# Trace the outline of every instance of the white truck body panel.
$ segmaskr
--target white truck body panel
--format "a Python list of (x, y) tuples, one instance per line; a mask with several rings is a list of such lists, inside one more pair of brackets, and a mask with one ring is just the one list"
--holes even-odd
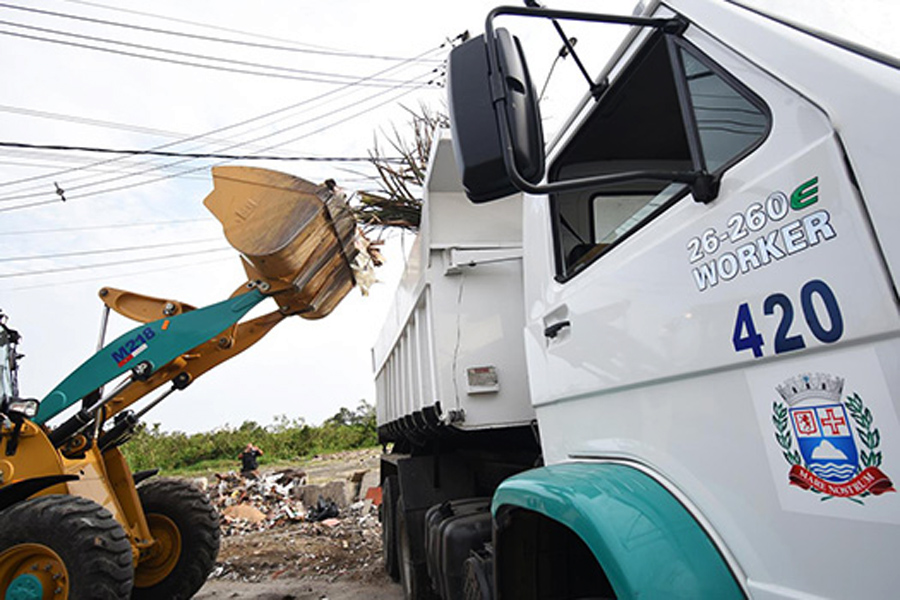
[(435, 141), (424, 191), (422, 223), (392, 307), (373, 352), (377, 399), (377, 421), (380, 427), (439, 403), (442, 419), (461, 429), (482, 429), (527, 424), (535, 418), (529, 398), (522, 337), (524, 323), (521, 252), (521, 196), (515, 196), (490, 205), (478, 206), (469, 203), (461, 186), (449, 136), (445, 134)]
[[(524, 197), (526, 340), (529, 378), (547, 464), (576, 460), (625, 460), (643, 465), (686, 496), (735, 559), (754, 598), (893, 598), (900, 582), (895, 563), (900, 550), (900, 493), (858, 494), (836, 486), (832, 495), (799, 486), (776, 431), (776, 403), (789, 409), (795, 427), (794, 450), (803, 434), (804, 399), (782, 397), (778, 388), (790, 381), (844, 382), (840, 399), (860, 398), (878, 430), (883, 473), (896, 482), (900, 474), (900, 316), (894, 283), (900, 267), (900, 243), (893, 234), (900, 217), (892, 175), (900, 158), (893, 137), (899, 130), (900, 71), (728, 3), (691, 0), (660, 3), (656, 15), (682, 14), (692, 22), (683, 37), (763, 100), (771, 113), (771, 129), (763, 144), (724, 173), (720, 195), (711, 205), (681, 200), (569, 280), (558, 282), (548, 197)], [(761, 227), (734, 236), (736, 223), (775, 192), (786, 194), (817, 176), (818, 202), (804, 211), (770, 214)], [(758, 359), (750, 349), (736, 350), (742, 304), (747, 306), (763, 343)], [(819, 416), (837, 432), (865, 429), (836, 403), (820, 401)], [(777, 337), (802, 338), (804, 351), (775, 353)], [(550, 340), (543, 331), (564, 319), (572, 324)], [(835, 309), (843, 322), (839, 341), (815, 333), (836, 332)], [(831, 305), (820, 291), (826, 288), (834, 294)], [(792, 322), (783, 312), (793, 306)]]

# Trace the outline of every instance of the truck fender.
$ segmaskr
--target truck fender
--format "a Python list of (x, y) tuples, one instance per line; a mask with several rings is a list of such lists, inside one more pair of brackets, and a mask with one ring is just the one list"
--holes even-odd
[(13, 505), (23, 501), (35, 494), (45, 489), (61, 483), (77, 480), (79, 478), (77, 475), (63, 474), (30, 478), (12, 483), (0, 488), (0, 510), (3, 510)]
[[(746, 598), (742, 585), (720, 549), (694, 516), (676, 496), (644, 470), (624, 463), (598, 461), (565, 463), (530, 470), (505, 480), (495, 492), (492, 507), (495, 522), (499, 569), (506, 567), (502, 555), (504, 531), (515, 528), (516, 512), (536, 513), (577, 536), (595, 558), (617, 598)], [(522, 518), (521, 523), (534, 523), (544, 519)]]

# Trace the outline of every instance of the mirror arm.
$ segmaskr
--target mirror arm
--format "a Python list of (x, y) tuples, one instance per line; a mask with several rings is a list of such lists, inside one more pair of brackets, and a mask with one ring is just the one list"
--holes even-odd
[[(628, 25), (657, 28), (667, 33), (680, 34), (687, 28), (688, 22), (681, 17), (669, 18), (638, 17), (632, 16), (589, 13), (541, 8), (502, 6), (491, 10), (486, 19), (485, 29), (486, 33), (485, 40), (490, 43), (495, 39), (493, 23), (494, 18), (500, 15), (508, 15), (546, 18), (552, 20), (556, 19)], [(495, 64), (492, 59), (491, 64)]]
[(717, 197), (720, 181), (718, 176), (708, 173), (704, 168), (693, 171), (662, 171), (658, 170), (636, 171), (567, 180), (544, 184), (532, 184), (520, 174), (516, 165), (509, 123), (506, 117), (506, 107), (507, 97), (506, 88), (500, 68), (493, 20), (500, 15), (515, 15), (547, 18), (553, 20), (560, 19), (621, 24), (656, 28), (673, 35), (682, 34), (689, 23), (680, 17), (670, 19), (598, 14), (529, 7), (499, 7), (492, 10), (486, 18), (485, 35), (490, 73), (490, 85), (493, 104), (500, 135), (500, 141), (505, 167), (510, 180), (516, 188), (523, 192), (534, 194), (548, 194), (645, 179), (685, 183), (689, 185), (694, 199), (704, 204), (712, 201)]
[(684, 183), (689, 185), (695, 201), (706, 204), (711, 202), (718, 196), (720, 178), (703, 170), (691, 171), (638, 170), (606, 175), (579, 178), (543, 184), (533, 184), (524, 179), (519, 172), (515, 161), (509, 124), (505, 117), (505, 98), (495, 101), (495, 107), (502, 110), (497, 110), (501, 145), (505, 166), (510, 180), (516, 188), (523, 192), (534, 194), (551, 194), (605, 185), (615, 184), (644, 179)]

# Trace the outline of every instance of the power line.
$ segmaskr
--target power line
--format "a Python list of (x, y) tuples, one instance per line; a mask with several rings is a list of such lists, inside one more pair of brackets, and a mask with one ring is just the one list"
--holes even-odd
[(313, 54), (338, 57), (360, 59), (373, 59), (391, 61), (403, 61), (407, 58), (401, 57), (355, 53), (343, 51), (306, 48), (259, 43), (194, 34), (108, 20), (46, 10), (0, 3), (0, 7), (17, 10), (92, 23), (179, 37), (272, 50)]
[[(244, 68), (207, 64), (172, 58), (168, 58), (81, 43), (0, 30), (0, 34), (10, 36), (108, 53), (123, 56), (223, 72), (328, 84), (341, 84), (358, 78), (356, 76), (284, 67), (185, 52), (80, 34), (0, 20), (0, 24), (40, 32), (86, 40), (163, 53), (195, 59), (214, 61), (230, 64), (282, 72), (266, 72)], [(394, 81), (375, 79), (371, 83), (359, 84), (371, 87), (395, 87), (402, 84)]]
[[(129, 149), (117, 149), (94, 147), (47, 144), (33, 144), (17, 142), (6, 142), (0, 141), (0, 147), (48, 150), (88, 152), (111, 154), (138, 155), (198, 159), (251, 160), (294, 161), (327, 162), (369, 162), (371, 157), (337, 157), (303, 156), (241, 155), (206, 153), (191, 153), (151, 150)], [(404, 159), (398, 157), (388, 157), (384, 161), (399, 163)], [(3, 197), (0, 201), (9, 200)]]
[[(242, 121), (189, 137), (157, 146), (152, 149), (161, 149), (200, 139), (240, 127), (297, 109), (340, 93), (355, 86), (355, 83), (351, 82), (334, 89), (296, 103), (249, 118)], [(31, 181), (52, 179), (76, 171), (117, 161), (123, 160), (123, 156), (99, 161), (87, 167), (80, 167), (65, 169), (42, 176), (34, 176), (0, 183), (0, 187), (15, 185)], [(361, 82), (407, 66), (404, 62), (381, 70), (371, 75), (360, 79)], [(407, 63), (411, 63), (427, 55), (441, 50), (445, 44), (425, 51), (409, 59)], [(50, 202), (43, 201), (6, 209), (0, 209), (0, 212), (43, 205)], [(225, 149), (237, 147), (233, 145)], [(306, 121), (300, 125), (310, 122)]]
[(188, 256), (193, 256), (228, 251), (233, 251), (232, 247), (206, 250), (194, 252), (179, 253), (152, 257), (138, 258), (130, 260), (105, 262), (88, 265), (80, 265), (26, 272), (0, 274), (0, 279), (5, 279), (49, 274), (113, 266), (163, 260)]
[(122, 274), (117, 274), (113, 276), (106, 274), (102, 276), (85, 278), (61, 282), (56, 280), (47, 283), (28, 285), (16, 285), (7, 289), (7, 291), (18, 291), (79, 284), (94, 281), (108, 280), (112, 277), (121, 278), (160, 272), (169, 272), (180, 269), (191, 268), (209, 264), (223, 263), (227, 261), (233, 261), (232, 257), (197, 261), (192, 261), (191, 263), (178, 265), (169, 265), (162, 267), (137, 271), (132, 271)]
[(71, 3), (101, 8), (112, 11), (138, 15), (166, 21), (191, 25), (200, 28), (218, 31), (222, 31), (260, 39), (265, 39), (315, 49), (338, 51), (337, 49), (324, 46), (298, 42), (297, 40), (291, 39), (286, 39), (264, 34), (244, 31), (237, 29), (214, 25), (204, 22), (200, 22), (157, 14), (143, 11), (133, 10), (85, 0), (64, 0)]
[[(55, 162), (45, 163), (36, 162), (38, 158), (24, 158), (20, 161), (6, 160), (0, 160), (0, 165), (13, 166), (28, 169), (39, 169), (43, 170), (57, 168), (59, 162), (79, 163), (83, 165), (94, 160), (90, 158), (83, 156), (58, 152), (52, 157)], [(77, 169), (89, 172), (95, 172), (105, 174), (118, 173), (116, 174), (135, 175), (139, 173), (133, 169), (138, 168), (138, 164), (129, 169), (130, 165), (122, 165), (122, 167), (114, 167), (108, 168), (96, 167), (89, 164)], [(207, 177), (184, 174), (182, 178), (198, 181), (208, 181)], [(159, 170), (165, 171), (172, 169), (164, 165), (160, 165)], [(0, 149), (0, 154), (8, 151)], [(84, 177), (93, 177), (93, 174), (89, 174)]]
[(6, 105), (0, 105), (0, 112), (5, 112), (39, 118), (57, 120), (67, 122), (101, 127), (164, 137), (183, 138), (187, 134), (158, 129), (78, 116)]
[[(372, 107), (366, 107), (347, 117), (303, 135), (284, 142), (267, 147), (263, 151), (274, 149), (300, 140), (330, 128), (344, 123), (352, 119), (367, 113), (376, 108), (397, 100), (409, 91), (401, 89), (400, 93)], [(79, 199), (123, 190), (175, 177), (181, 174), (192, 173), (205, 168), (204, 166), (189, 169), (176, 174), (157, 177), (140, 183), (122, 185), (92, 192), (82, 193), (77, 196)], [(57, 199), (34, 202), (0, 209), (0, 213), (23, 209), (32, 208), (58, 202)], [(99, 181), (74, 188), (70, 188), (69, 192), (86, 187), (92, 187), (113, 181), (120, 181), (121, 177)], [(351, 107), (345, 106), (324, 115), (320, 115), (301, 124), (305, 124), (341, 112)], [(16, 200), (35, 197), (34, 193), (23, 196), (7, 196), (0, 199), (0, 201)], [(250, 140), (243, 143), (252, 143), (288, 130), (289, 128), (278, 132)], [(363, 100), (369, 100), (385, 94), (387, 92), (379, 92)], [(168, 165), (181, 164), (195, 159), (188, 158)], [(155, 167), (144, 171), (148, 172), (157, 169)], [(56, 192), (49, 192), (41, 195), (53, 194)], [(231, 147), (241, 145), (238, 143)]]
[(209, 238), (207, 239), (173, 242), (154, 244), (145, 244), (136, 246), (78, 251), (61, 253), (37, 255), (13, 257), (4, 257), (0, 258), (0, 263), (63, 258), (68, 258), (78, 256), (82, 256), (99, 255), (159, 248), (167, 247), (188, 245), (213, 242), (219, 242), (221, 238)]
[(174, 225), (190, 223), (209, 222), (213, 219), (210, 217), (203, 218), (167, 220), (137, 223), (113, 223), (98, 225), (41, 229), (23, 230), (0, 232), (0, 236), (42, 234), (84, 231), (94, 230), (115, 229), (158, 226), (161, 225)]
[[(383, 105), (397, 100), (408, 92), (404, 91), (372, 107), (368, 107), (340, 120), (303, 135), (279, 144), (271, 145), (261, 151), (270, 150), (305, 138), (330, 128), (344, 123)], [(96, 191), (77, 194), (79, 199), (131, 188), (192, 173), (206, 168), (206, 165), (184, 170), (177, 173), (155, 177), (143, 182), (128, 184)], [(292, 129), (327, 117), (350, 108), (350, 106), (345, 106), (310, 119), (295, 126), (226, 147), (231, 148), (247, 143), (253, 143), (283, 133)], [(83, 185), (68, 188), (69, 198), (74, 198), (71, 192), (116, 181), (121, 181), (123, 177), (114, 177)], [(0, 213), (23, 208), (29, 208), (59, 202), (55, 199), (37, 202), (5, 208), (0, 208)], [(31, 193), (0, 197), (0, 203), (37, 197)], [(158, 165), (126, 176), (133, 177), (149, 173), (161, 169)], [(189, 157), (164, 166), (171, 167), (188, 162), (196, 159)], [(385, 94), (381, 92), (362, 100), (366, 101)], [(59, 193), (55, 190), (37, 195), (42, 196)]]

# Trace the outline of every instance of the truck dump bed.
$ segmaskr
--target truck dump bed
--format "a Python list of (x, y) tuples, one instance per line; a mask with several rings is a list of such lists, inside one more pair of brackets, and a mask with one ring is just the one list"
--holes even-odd
[(422, 224), (396, 295), (395, 301), (373, 351), (377, 396), (377, 419), (382, 439), (389, 442), (424, 434), (440, 424), (468, 431), (528, 424), (535, 418), (528, 394), (522, 332), (524, 320), (521, 255), (521, 196), (515, 196), (489, 205), (477, 206), (468, 202), (461, 185), (449, 135), (437, 140), (431, 158), (424, 195)]

